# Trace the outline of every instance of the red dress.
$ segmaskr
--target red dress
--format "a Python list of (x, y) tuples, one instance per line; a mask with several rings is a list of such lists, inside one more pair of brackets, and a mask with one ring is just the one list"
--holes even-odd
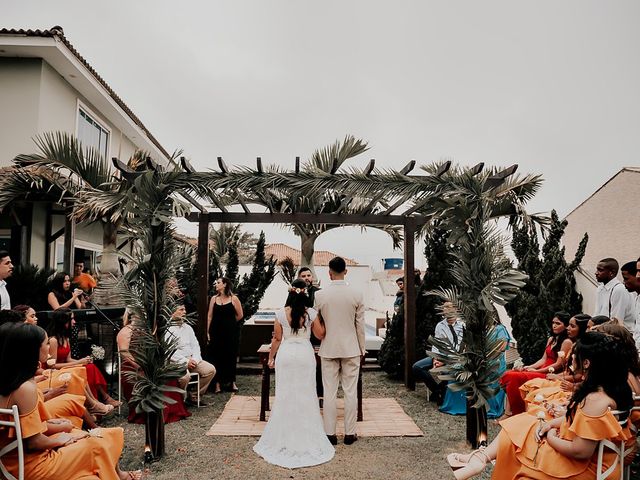
[[(107, 384), (105, 378), (95, 364), (90, 363), (85, 366), (87, 377), (87, 383), (91, 391), (95, 398), (100, 399), (98, 395), (98, 387), (103, 386), (106, 392), (106, 386)], [(58, 363), (62, 363), (62, 361), (67, 359), (71, 350), (68, 342), (66, 346), (62, 346), (59, 341), (57, 352)]]
[[(532, 379), (537, 378), (546, 378), (546, 372), (536, 372), (509, 370), (501, 377), (500, 382), (504, 388), (509, 402), (512, 414), (515, 415), (526, 411), (526, 406), (520, 392), (520, 386)], [(545, 369), (557, 362), (558, 354), (553, 349), (553, 345), (550, 341), (545, 350), (546, 356), (546, 361), (540, 368)]]

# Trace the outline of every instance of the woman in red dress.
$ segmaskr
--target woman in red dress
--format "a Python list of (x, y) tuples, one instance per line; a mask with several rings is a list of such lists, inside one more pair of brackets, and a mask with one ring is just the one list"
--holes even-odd
[(552, 336), (548, 339), (543, 356), (533, 364), (505, 372), (500, 381), (506, 393), (505, 417), (525, 412), (526, 406), (519, 388), (528, 381), (537, 378), (545, 378), (547, 374), (562, 370), (574, 341), (586, 331), (589, 316), (587, 314), (585, 320), (577, 319), (580, 315), (569, 319), (568, 313), (559, 312), (554, 315), (552, 322)]
[(53, 363), (53, 368), (58, 369), (77, 366), (84, 366), (87, 377), (87, 382), (93, 396), (107, 404), (116, 407), (122, 404), (115, 400), (107, 393), (106, 388), (107, 384), (105, 378), (89, 356), (81, 359), (75, 359), (71, 357), (70, 334), (71, 328), (75, 321), (73, 311), (68, 308), (63, 307), (54, 311), (49, 332), (50, 358), (49, 363)]

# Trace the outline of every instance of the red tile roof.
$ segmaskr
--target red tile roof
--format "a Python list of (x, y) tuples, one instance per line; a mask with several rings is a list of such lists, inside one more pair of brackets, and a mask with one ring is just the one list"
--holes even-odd
[[(293, 261), (295, 265), (300, 265), (301, 255), (301, 251), (282, 243), (273, 243), (265, 246), (265, 256), (273, 256), (275, 260), (280, 261), (289, 256)], [(328, 251), (316, 250), (314, 254), (314, 266), (327, 266), (330, 260), (338, 255), (335, 253)], [(354, 260), (343, 257), (347, 266), (355, 266), (360, 264)]]
[(154, 145), (168, 158), (172, 157), (149, 131), (141, 121), (117, 94), (113, 90), (107, 83), (80, 54), (64, 35), (62, 27), (58, 26), (54, 26), (47, 30), (15, 29), (8, 29), (6, 28), (0, 29), (0, 35), (34, 37), (54, 37), (60, 40), (69, 50), (89, 71), (92, 75), (105, 89), (109, 95), (147, 136)]

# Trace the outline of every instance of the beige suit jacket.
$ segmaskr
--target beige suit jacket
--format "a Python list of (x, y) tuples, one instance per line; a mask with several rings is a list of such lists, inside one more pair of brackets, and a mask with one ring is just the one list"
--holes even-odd
[(321, 344), (318, 355), (325, 358), (347, 358), (359, 356), (365, 354), (365, 336), (363, 294), (352, 287), (344, 280), (331, 281), (329, 286), (315, 293), (315, 309), (322, 315), (326, 328), (326, 334)]

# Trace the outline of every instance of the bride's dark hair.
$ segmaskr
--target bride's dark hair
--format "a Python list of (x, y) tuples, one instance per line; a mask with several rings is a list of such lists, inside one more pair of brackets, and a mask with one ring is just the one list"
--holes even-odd
[(286, 302), (285, 307), (291, 307), (291, 329), (294, 334), (297, 334), (298, 330), (304, 326), (306, 311), (306, 306), (308, 299), (306, 287), (307, 287), (305, 280), (297, 279), (292, 282)]

